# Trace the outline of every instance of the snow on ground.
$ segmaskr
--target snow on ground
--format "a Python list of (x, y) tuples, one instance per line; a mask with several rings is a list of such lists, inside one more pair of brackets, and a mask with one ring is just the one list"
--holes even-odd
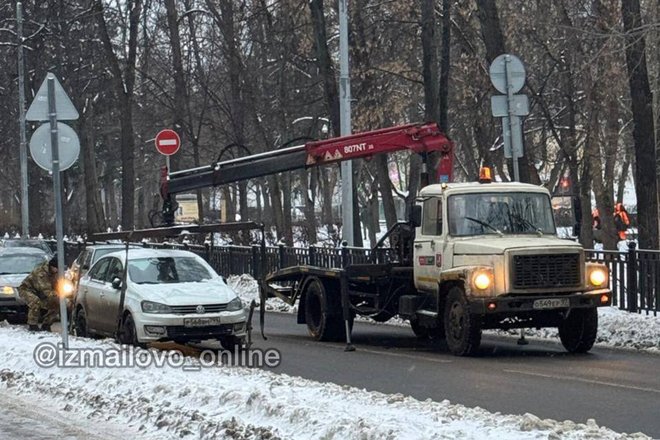
[[(612, 347), (619, 347), (649, 351), (660, 353), (660, 316), (632, 313), (621, 310), (615, 307), (604, 307), (599, 309), (599, 327), (596, 345)], [(234, 288), (242, 299), (248, 302), (254, 299), (259, 302), (259, 291), (257, 282), (249, 275), (231, 276), (228, 281), (230, 286)], [(526, 329), (525, 333), (527, 337), (559, 340), (556, 328), (543, 328), (539, 330), (533, 329)], [(269, 298), (267, 302), (267, 310), (293, 313), (297, 311), (297, 305), (291, 306), (277, 298)], [(408, 326), (408, 322), (398, 318), (394, 318), (387, 323), (393, 325)], [(507, 331), (488, 331), (494, 333), (515, 336), (519, 334), (519, 330), (511, 330)]]
[[(639, 433), (629, 435), (616, 433), (589, 420), (586, 424), (542, 419), (530, 414), (506, 415), (449, 403), (418, 400), (398, 394), (390, 395), (331, 384), (325, 384), (256, 369), (221, 367), (206, 368), (195, 372), (165, 367), (95, 369), (54, 367), (47, 369), (39, 368), (33, 359), (33, 352), (38, 343), (58, 343), (59, 337), (54, 334), (32, 334), (22, 328), (2, 324), (0, 328), (0, 393), (4, 397), (32, 401), (35, 405), (66, 413), (67, 422), (72, 425), (110, 424), (146, 439), (166, 438), (299, 439), (311, 438), (336, 439), (452, 438), (475, 439), (505, 438), (510, 439), (639, 439), (648, 437)], [(71, 337), (71, 347), (117, 348), (113, 342)]]

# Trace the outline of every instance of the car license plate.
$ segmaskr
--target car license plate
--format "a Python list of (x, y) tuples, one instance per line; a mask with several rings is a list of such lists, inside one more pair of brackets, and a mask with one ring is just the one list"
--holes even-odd
[(548, 309), (561, 308), (565, 308), (569, 307), (571, 301), (567, 298), (557, 298), (553, 299), (541, 299), (533, 301), (533, 309)]
[(183, 322), (185, 327), (196, 327), (215, 326), (221, 324), (221, 318), (217, 317), (213, 318), (185, 318)]

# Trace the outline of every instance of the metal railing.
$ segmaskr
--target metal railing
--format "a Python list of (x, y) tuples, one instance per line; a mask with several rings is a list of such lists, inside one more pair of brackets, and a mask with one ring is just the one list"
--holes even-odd
[[(310, 247), (267, 246), (262, 254), (260, 245), (246, 246), (224, 246), (194, 245), (171, 243), (144, 243), (137, 244), (146, 248), (187, 250), (195, 253), (203, 258), (222, 276), (250, 274), (256, 278), (279, 269), (299, 265), (307, 265), (328, 268), (342, 268), (349, 265), (373, 262), (385, 263), (394, 258), (390, 248), (381, 248), (376, 250), (350, 247), (332, 248), (310, 246)], [(626, 311), (657, 315), (660, 310), (660, 251), (637, 250), (635, 243), (631, 243), (628, 251), (585, 250), (586, 260), (606, 264), (610, 271), (610, 283), (613, 294), (613, 304)], [(84, 248), (86, 243), (72, 242), (65, 242), (65, 264), (70, 265)]]

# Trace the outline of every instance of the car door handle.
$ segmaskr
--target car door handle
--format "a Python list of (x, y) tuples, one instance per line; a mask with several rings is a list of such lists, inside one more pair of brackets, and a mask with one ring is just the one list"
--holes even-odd
[(415, 243), (414, 246), (416, 248), (421, 248), (424, 246), (420, 243)]

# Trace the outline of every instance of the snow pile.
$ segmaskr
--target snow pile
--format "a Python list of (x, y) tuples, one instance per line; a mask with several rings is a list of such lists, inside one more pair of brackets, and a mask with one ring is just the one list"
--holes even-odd
[[(30, 334), (21, 328), (4, 326), (0, 330), (0, 393), (38, 402), (40, 407), (66, 412), (69, 423), (85, 424), (107, 422), (140, 434), (140, 438), (155, 438), (312, 439), (391, 439), (398, 438), (531, 439), (552, 438), (575, 439), (647, 439), (643, 434), (619, 434), (590, 420), (585, 424), (539, 418), (530, 414), (508, 415), (452, 404), (448, 401), (420, 401), (400, 394), (390, 395), (331, 384), (325, 384), (265, 371), (240, 368), (215, 367), (193, 372), (179, 369), (150, 367), (125, 369), (38, 368), (33, 360), (33, 351), (39, 342), (57, 343), (58, 337), (53, 334)], [(114, 343), (71, 337), (71, 347), (110, 347)]]
[[(235, 275), (228, 278), (227, 283), (238, 295), (243, 300), (245, 304), (249, 304), (253, 299), (259, 304), (259, 286), (257, 281), (252, 276), (245, 274), (238, 276)], [(278, 298), (269, 298), (266, 302), (266, 310), (270, 311), (287, 312), (293, 313), (297, 311), (297, 304), (293, 306), (290, 305)]]
[[(621, 347), (656, 352), (660, 353), (660, 316), (632, 313), (621, 310), (615, 307), (604, 307), (598, 309), (599, 315), (599, 327), (596, 345), (612, 347)], [(236, 290), (239, 295), (244, 301), (248, 302), (254, 299), (259, 303), (259, 292), (258, 283), (248, 275), (229, 277), (229, 285)], [(543, 328), (539, 330), (533, 329), (525, 329), (525, 335), (534, 338), (553, 339), (558, 340), (558, 333), (556, 328)], [(276, 298), (268, 298), (267, 303), (267, 310), (293, 313), (297, 311), (297, 304), (293, 307)], [(503, 335), (519, 336), (519, 330), (493, 330), (487, 332)], [(387, 324), (401, 326), (408, 326), (408, 322), (396, 317), (387, 322)], [(373, 322), (371, 319), (358, 317), (358, 319)]]

